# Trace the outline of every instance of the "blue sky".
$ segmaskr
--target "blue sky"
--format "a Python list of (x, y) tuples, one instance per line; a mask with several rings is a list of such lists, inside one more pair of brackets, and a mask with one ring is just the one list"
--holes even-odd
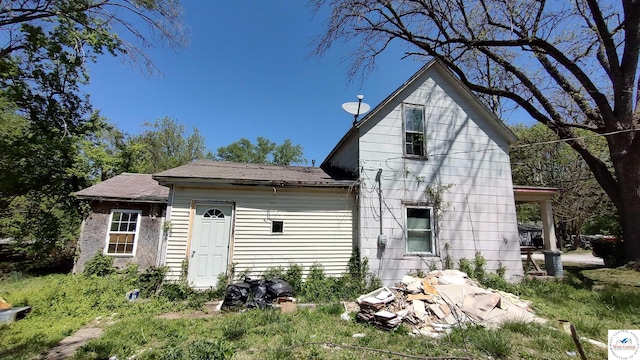
[(347, 44), (337, 44), (323, 57), (309, 57), (313, 38), (323, 33), (326, 13), (312, 14), (305, 1), (284, 0), (256, 1), (245, 0), (220, 2), (187, 0), (183, 2), (185, 26), (189, 29), (190, 43), (183, 49), (156, 48), (149, 52), (162, 74), (149, 75), (122, 63), (119, 59), (103, 56), (90, 67), (91, 83), (86, 88), (96, 109), (122, 130), (131, 134), (140, 133), (142, 123), (167, 116), (176, 119), (190, 129), (197, 127), (206, 139), (208, 148), (213, 151), (244, 137), (253, 141), (260, 135), (280, 144), (285, 138), (303, 146), (305, 157), (319, 165), (351, 125), (353, 117), (341, 109), (342, 102), (357, 101), (356, 94), (364, 94), (366, 103), (374, 107), (420, 68), (422, 63), (412, 60), (401, 60), (403, 53), (399, 43), (379, 58), (377, 69), (363, 82), (357, 80), (349, 84), (346, 77), (348, 62), (346, 56), (353, 48)]

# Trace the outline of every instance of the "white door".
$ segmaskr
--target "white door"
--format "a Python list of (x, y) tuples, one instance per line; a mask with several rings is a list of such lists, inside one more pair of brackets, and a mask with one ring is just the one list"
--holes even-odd
[(232, 212), (232, 207), (227, 205), (197, 205), (191, 242), (189, 258), (188, 280), (192, 287), (202, 288), (215, 287), (217, 283), (217, 278), (219, 274), (226, 273), (228, 259), (231, 228)]

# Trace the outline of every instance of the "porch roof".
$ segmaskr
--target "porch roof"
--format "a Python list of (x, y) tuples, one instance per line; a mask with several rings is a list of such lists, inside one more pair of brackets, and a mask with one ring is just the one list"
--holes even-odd
[(523, 203), (537, 202), (541, 201), (550, 200), (552, 196), (558, 193), (558, 189), (549, 187), (526, 186), (518, 185), (514, 185), (513, 188), (514, 192), (514, 196), (516, 204)]

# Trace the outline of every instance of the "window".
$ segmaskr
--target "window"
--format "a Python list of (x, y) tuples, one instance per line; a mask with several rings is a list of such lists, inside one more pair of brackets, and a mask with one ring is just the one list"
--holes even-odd
[(272, 233), (283, 233), (283, 221), (272, 221)]
[(424, 207), (406, 207), (406, 245), (407, 253), (432, 254), (434, 253), (433, 219), (433, 212), (432, 208)]
[(221, 210), (213, 208), (213, 209), (208, 210), (203, 216), (205, 218), (223, 218), (225, 217), (223, 212)]
[(137, 210), (113, 210), (110, 219), (110, 226), (107, 239), (106, 255), (135, 255), (135, 248), (141, 216), (141, 211)]
[(424, 107), (422, 106), (403, 104), (404, 129), (405, 137), (404, 141), (405, 147), (405, 155), (422, 157), (427, 156), (424, 147)]

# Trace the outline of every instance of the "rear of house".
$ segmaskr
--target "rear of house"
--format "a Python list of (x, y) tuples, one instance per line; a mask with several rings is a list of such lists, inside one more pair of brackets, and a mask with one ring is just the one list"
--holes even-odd
[(320, 263), (328, 274), (338, 276), (344, 272), (354, 246), (354, 220), (357, 212), (352, 181), (335, 180), (319, 168), (231, 163), (233, 162), (199, 161), (153, 175), (158, 182), (170, 188), (167, 220), (171, 224), (167, 239), (161, 246), (164, 257), (161, 262), (170, 268), (169, 279), (176, 279), (186, 275), (189, 284), (197, 289), (216, 286), (218, 277), (234, 265), (236, 271), (256, 275), (270, 268), (295, 264), (302, 266), (306, 272), (315, 263)]

